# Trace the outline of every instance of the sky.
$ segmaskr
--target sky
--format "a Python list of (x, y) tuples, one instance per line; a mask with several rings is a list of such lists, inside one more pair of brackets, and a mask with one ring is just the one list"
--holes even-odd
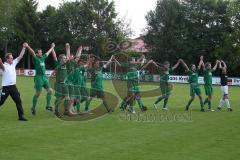
[[(145, 17), (148, 11), (152, 10), (155, 8), (157, 1), (158, 0), (109, 0), (111, 1), (115, 1), (116, 12), (118, 13), (119, 17), (120, 18), (124, 18), (125, 21), (130, 24), (131, 29), (133, 30), (133, 34), (132, 38), (136, 38), (137, 37), (142, 33), (143, 33), (143, 30), (146, 26), (147, 25)], [(47, 5), (51, 5), (55, 7), (57, 7), (64, 1), (62, 0), (37, 0), (39, 5), (38, 7), (38, 11), (44, 10), (45, 9)], [(76, 1), (74, 0), (64, 0), (67, 1)]]

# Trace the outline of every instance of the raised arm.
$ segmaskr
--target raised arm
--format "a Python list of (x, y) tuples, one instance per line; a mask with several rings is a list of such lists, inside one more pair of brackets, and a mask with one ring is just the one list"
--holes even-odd
[(203, 56), (201, 56), (200, 59), (198, 67), (198, 70), (200, 70), (202, 66), (203, 64), (204, 66), (203, 61)]
[(54, 61), (57, 61), (57, 56), (54, 48), (52, 51), (52, 54)]
[(186, 71), (189, 71), (189, 68), (185, 62), (181, 59), (180, 60), (181, 65), (182, 64)]
[(141, 69), (145, 69), (148, 65), (154, 62), (153, 60), (149, 60), (151, 61), (147, 61), (149, 62), (147, 63), (144, 65), (143, 65)]
[(205, 64), (203, 60), (204, 57), (202, 55), (200, 58), (200, 65), (201, 63), (200, 69), (202, 66), (203, 70), (207, 69), (205, 67)]
[(160, 67), (156, 62), (152, 60), (153, 61), (150, 63), (154, 64), (158, 69)]
[(19, 56), (17, 58), (18, 63), (23, 57), (25, 53), (26, 47), (27, 49), (28, 44), (25, 42), (24, 44), (23, 42), (23, 47), (21, 51)]
[(27, 48), (32, 56), (36, 56), (35, 51), (28, 45), (27, 44)]
[(106, 68), (112, 61), (114, 57), (114, 56), (113, 54), (106, 64), (104, 64), (104, 68)]
[(174, 70), (178, 67), (180, 63), (180, 58), (177, 62), (172, 68)]
[(75, 57), (78, 58), (82, 57), (81, 56), (83, 47), (81, 45), (78, 49)]
[(218, 63), (221, 61), (217, 60), (216, 61), (214, 68), (213, 66), (213, 71), (215, 71), (217, 69), (218, 65)]
[(116, 62), (118, 66), (121, 66), (121, 64), (114, 56), (114, 61)]
[(70, 58), (70, 47), (69, 43), (66, 43), (65, 45), (66, 55), (69, 60)]
[(5, 70), (1, 57), (0, 60), (0, 68), (4, 71)]
[(223, 61), (219, 62), (220, 65), (223, 64), (223, 66), (226, 70), (227, 68), (227, 67), (226, 63), (222, 60)]
[(49, 55), (52, 51), (54, 49), (55, 45), (53, 42), (51, 45), (51, 48), (47, 51), (46, 55), (49, 56)]

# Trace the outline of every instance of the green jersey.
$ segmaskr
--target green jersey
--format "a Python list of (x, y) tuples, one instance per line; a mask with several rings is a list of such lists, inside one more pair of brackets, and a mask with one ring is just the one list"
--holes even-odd
[(205, 70), (204, 71), (204, 83), (207, 85), (212, 85), (212, 74), (213, 70), (209, 69), (211, 70), (207, 69)]
[(128, 88), (135, 87), (133, 86), (138, 86), (139, 84), (139, 73), (137, 69), (138, 68), (132, 67), (131, 67), (127, 73), (127, 84)]
[(188, 82), (191, 84), (198, 84), (198, 71), (195, 71), (189, 70), (188, 73), (189, 78)]
[(101, 67), (97, 69), (95, 68), (90, 69), (91, 77), (91, 87), (94, 89), (98, 90), (102, 90), (103, 88), (102, 82), (103, 80), (103, 70), (102, 72), (103, 68)]
[(67, 75), (67, 68), (66, 64), (62, 64), (58, 61), (55, 61), (55, 65), (56, 77), (56, 82), (59, 83), (63, 83), (64, 82), (66, 77), (67, 77), (68, 73)]
[(75, 61), (76, 60), (71, 60), (67, 62), (66, 65), (68, 77), (67, 76), (67, 81), (72, 84), (73, 82), (74, 80), (75, 82), (74, 77), (74, 72), (77, 65)]
[(45, 61), (47, 57), (46, 53), (45, 55), (44, 53), (41, 57), (37, 56), (33, 56), (32, 61), (33, 59), (33, 63), (36, 71), (36, 76), (41, 76), (45, 75), (46, 69), (45, 65)]
[(169, 77), (172, 72), (173, 72), (173, 68), (166, 69), (162, 67), (160, 67), (159, 70), (160, 78), (160, 82), (168, 82), (169, 81)]
[(83, 67), (77, 67), (74, 71), (73, 77), (74, 79), (73, 83), (76, 85), (81, 86), (79, 87), (84, 87), (85, 84), (84, 83), (85, 79), (84, 81), (84, 74), (85, 68)]

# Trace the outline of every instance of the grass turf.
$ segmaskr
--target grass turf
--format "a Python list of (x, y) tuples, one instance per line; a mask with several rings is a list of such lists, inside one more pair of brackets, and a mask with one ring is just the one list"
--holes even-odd
[[(83, 159), (87, 159), (120, 160), (124, 159), (139, 160), (166, 159), (170, 160), (179, 159), (191, 160), (214, 159), (218, 160), (225, 159), (231, 160), (240, 157), (240, 138), (239, 134), (240, 130), (239, 124), (240, 120), (239, 97), (239, 88), (235, 87), (230, 87), (230, 98), (232, 107), (234, 112), (227, 112), (225, 108), (221, 111), (203, 113), (199, 112), (199, 103), (197, 99), (193, 102), (192, 122), (157, 122), (145, 123), (129, 121), (120, 121), (119, 116), (119, 110), (112, 114), (88, 122), (70, 121), (62, 121), (53, 116), (53, 114), (45, 110), (45, 91), (39, 100), (37, 114), (34, 118), (30, 113), (30, 109), (32, 100), (33, 91), (33, 78), (18, 77), (18, 87), (21, 93), (26, 117), (30, 120), (27, 122), (21, 122), (17, 121), (17, 114), (15, 106), (10, 97), (0, 109), (0, 160), (31, 160), (54, 159), (62, 160)], [(169, 101), (170, 111), (177, 112), (183, 111), (189, 97), (189, 85), (178, 85), (174, 86), (174, 91)], [(216, 108), (220, 98), (220, 88), (215, 85), (214, 90), (213, 107)], [(145, 104), (152, 110), (152, 104), (156, 97), (143, 99)], [(104, 81), (104, 87), (114, 91), (109, 81)], [(148, 88), (143, 87), (144, 91)]]

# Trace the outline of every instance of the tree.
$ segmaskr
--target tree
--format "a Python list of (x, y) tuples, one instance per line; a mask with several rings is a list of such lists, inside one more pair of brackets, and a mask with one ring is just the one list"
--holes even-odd
[[(1, 48), (3, 48), (2, 51), (6, 53), (7, 52), (9, 48), (8, 49), (9, 41), (11, 41), (13, 39), (14, 33), (14, 28), (15, 24), (14, 17), (16, 13), (16, 10), (13, 8), (16, 8), (19, 4), (19, 0), (1, 0), (0, 3), (0, 40)], [(10, 49), (11, 51), (11, 48)]]
[[(12, 43), (18, 45), (14, 47), (17, 48), (19, 48), (19, 44), (21, 44), (26, 41), (27, 42), (33, 47), (40, 47), (40, 29), (41, 27), (39, 23), (39, 16), (37, 12), (37, 8), (38, 2), (37, 4), (36, 0), (22, 0), (19, 6), (16, 11), (15, 20), (15, 39)], [(28, 55), (27, 59), (24, 60), (23, 63), (27, 61), (28, 67), (29, 69), (30, 67), (30, 56)]]
[[(146, 17), (148, 24), (147, 29), (147, 33), (145, 37), (146, 42), (152, 49), (153, 54), (156, 59), (163, 61), (167, 59), (173, 60), (179, 58), (183, 58), (189, 63), (197, 62), (200, 55), (204, 55), (208, 61), (214, 61), (218, 58), (224, 58), (225, 60), (233, 62), (227, 55), (231, 55), (236, 57), (236, 49), (232, 48), (234, 44), (238, 44), (236, 37), (234, 40), (233, 35), (237, 35), (236, 30), (239, 26), (238, 22), (234, 16), (230, 16), (229, 12), (234, 10), (230, 8), (232, 2), (224, 0), (159, 0), (155, 9), (149, 12)], [(234, 67), (229, 65), (231, 73), (233, 73)], [(232, 6), (236, 7), (236, 3)]]

